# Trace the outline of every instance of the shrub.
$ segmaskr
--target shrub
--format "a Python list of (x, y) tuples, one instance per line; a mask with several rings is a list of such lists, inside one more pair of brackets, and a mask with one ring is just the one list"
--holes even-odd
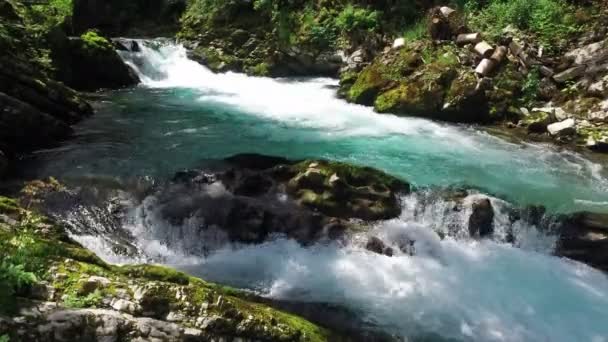
[(466, 7), (470, 15), (470, 26), (486, 33), (492, 38), (498, 38), (504, 29), (509, 26), (532, 33), (546, 49), (559, 49), (570, 35), (581, 30), (574, 16), (575, 11), (573, 6), (564, 0), (490, 0), (486, 7), (480, 5), (479, 0), (472, 0), (467, 3)]
[(336, 27), (342, 32), (349, 32), (357, 30), (362, 30), (373, 31), (379, 27), (379, 20), (380, 14), (378, 11), (374, 11), (364, 8), (356, 7), (348, 4), (339, 14), (336, 20)]

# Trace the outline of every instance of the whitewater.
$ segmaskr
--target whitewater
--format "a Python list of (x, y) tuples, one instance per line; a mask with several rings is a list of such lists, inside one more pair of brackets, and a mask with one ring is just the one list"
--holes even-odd
[[(405, 339), (433, 336), (454, 341), (608, 341), (608, 278), (606, 274), (577, 262), (551, 256), (557, 238), (522, 223), (516, 232), (518, 247), (503, 243), (501, 239), (476, 241), (454, 235), (440, 240), (439, 233), (448, 221), (465, 230), (466, 211), (446, 218), (440, 202), (422, 213), (413, 214), (421, 205), (419, 194), (403, 197), (403, 214), (397, 219), (377, 223), (371, 232), (355, 235), (348, 243), (328, 242), (306, 247), (280, 236), (259, 245), (237, 245), (225, 243), (220, 233), (193, 224), (176, 227), (158, 217), (153, 193), (141, 201), (134, 201), (122, 227), (131, 235), (140, 253), (137, 258), (112, 254), (106, 237), (87, 234), (74, 235), (76, 239), (108, 261), (121, 263), (156, 262), (173, 266), (209, 280), (249, 290), (268, 298), (311, 303), (330, 303), (349, 309), (372, 327)], [(188, 110), (198, 114), (197, 105), (231, 111), (231, 115), (262, 120), (264, 132), (255, 131), (260, 141), (269, 140), (262, 148), (281, 152), (288, 157), (303, 157), (314, 152), (302, 146), (336, 145), (348, 152), (341, 154), (330, 148), (319, 156), (376, 166), (412, 181), (419, 186), (463, 183), (492, 192), (492, 203), (499, 209), (494, 222), (498, 235), (503, 234), (509, 203), (504, 201), (542, 203), (555, 210), (583, 208), (604, 210), (608, 195), (608, 180), (601, 165), (573, 152), (556, 150), (544, 145), (512, 142), (492, 136), (473, 127), (452, 126), (421, 119), (376, 114), (369, 108), (345, 103), (336, 97), (336, 81), (331, 79), (275, 79), (252, 77), (234, 73), (216, 74), (188, 59), (184, 48), (174, 43), (141, 43), (140, 53), (121, 52), (122, 56), (138, 73), (143, 82), (142, 91), (195, 90)], [(395, 245), (404, 238), (416, 240), (416, 255), (399, 253), (390, 258), (367, 251), (363, 242), (371, 235), (381, 237), (389, 244)], [(211, 135), (208, 129), (193, 124), (174, 128), (167, 118), (161, 131), (170, 144), (185, 148), (184, 135), (198, 139)], [(250, 127), (236, 127), (234, 135), (244, 134)], [(91, 214), (84, 210), (74, 216), (86, 216)], [(236, 138), (225, 137), (228, 145)], [(246, 153), (249, 146), (238, 146)]]

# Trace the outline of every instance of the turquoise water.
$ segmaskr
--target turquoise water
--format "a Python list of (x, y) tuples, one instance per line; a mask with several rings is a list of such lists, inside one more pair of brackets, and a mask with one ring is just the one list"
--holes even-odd
[[(154, 50), (142, 44), (142, 53), (123, 56), (137, 69), (144, 84), (138, 88), (101, 94), (96, 102), (97, 114), (76, 127), (77, 137), (54, 149), (40, 151), (27, 162), (32, 176), (52, 175), (69, 182), (89, 177), (125, 180), (142, 177), (164, 180), (180, 169), (208, 165), (210, 161), (237, 153), (254, 152), (296, 158), (328, 158), (377, 167), (419, 186), (465, 184), (519, 204), (545, 204), (555, 211), (571, 211), (579, 209), (607, 210), (608, 204), (608, 178), (605, 167), (578, 154), (546, 145), (514, 143), (490, 135), (474, 127), (447, 125), (426, 120), (374, 114), (369, 108), (348, 104), (336, 98), (334, 79), (276, 80), (233, 74), (216, 75), (186, 58), (184, 49), (172, 44)], [(404, 214), (398, 219), (378, 223), (371, 233), (362, 233), (344, 246), (332, 243), (305, 247), (281, 238), (253, 246), (223, 246), (206, 257), (190, 252), (201, 244), (214, 243), (211, 229), (197, 225), (173, 226), (157, 214), (154, 194), (133, 205), (122, 228), (131, 235), (143, 259), (114, 255), (106, 238), (95, 234), (75, 236), (77, 240), (110, 262), (159, 261), (211, 280), (255, 291), (264, 296), (292, 301), (334, 303), (361, 314), (361, 319), (396, 336), (413, 337), (430, 333), (455, 341), (573, 341), (608, 342), (608, 278), (605, 274), (579, 263), (549, 255), (555, 239), (525, 225), (518, 228), (517, 237), (522, 249), (494, 241), (440, 240), (432, 228), (445, 222), (432, 210), (422, 218), (411, 215), (420, 202), (415, 194), (403, 198)], [(403, 240), (416, 241), (416, 256), (397, 253), (393, 258), (368, 252), (360, 241), (367, 241), (368, 234), (379, 236), (391, 246)], [(507, 210), (497, 212), (498, 222), (508, 221)], [(458, 222), (468, 222), (463, 212)]]
[[(327, 158), (376, 167), (407, 180), (418, 186), (465, 184), (520, 204), (543, 204), (556, 211), (566, 212), (581, 209), (605, 210), (608, 205), (608, 181), (605, 168), (573, 152), (561, 151), (552, 146), (509, 142), (472, 127), (447, 125), (420, 119), (375, 114), (368, 108), (346, 104), (334, 97), (333, 80), (321, 79), (284, 82), (233, 75), (223, 77), (249, 83), (244, 91), (247, 96), (226, 94), (223, 89), (165, 88), (155, 85), (105, 94), (97, 104), (97, 114), (77, 127), (77, 137), (58, 149), (40, 152), (36, 157), (44, 162), (35, 169), (44, 175), (80, 177), (86, 175), (119, 177), (150, 176), (167, 177), (179, 169), (204, 165), (206, 159), (222, 158), (236, 153), (253, 152), (296, 158)], [(276, 98), (283, 98), (275, 107), (271, 102)]]

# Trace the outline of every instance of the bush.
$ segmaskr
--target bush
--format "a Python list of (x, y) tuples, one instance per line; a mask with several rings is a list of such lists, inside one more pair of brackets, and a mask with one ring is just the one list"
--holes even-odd
[(351, 5), (348, 5), (341, 11), (336, 19), (336, 27), (342, 32), (350, 32), (360, 30), (375, 31), (379, 26), (379, 21), (380, 13), (377, 11), (373, 11), (365, 8), (355, 7)]
[(486, 33), (492, 38), (498, 39), (505, 27), (509, 26), (532, 33), (546, 49), (559, 49), (570, 35), (581, 30), (573, 15), (575, 8), (564, 0), (490, 0), (487, 6), (482, 6), (478, 0), (472, 0), (467, 3), (466, 7), (470, 15), (470, 26)]

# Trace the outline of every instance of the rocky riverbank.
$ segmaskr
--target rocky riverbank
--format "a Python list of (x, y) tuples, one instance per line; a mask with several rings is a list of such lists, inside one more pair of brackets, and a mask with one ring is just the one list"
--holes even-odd
[(69, 238), (61, 224), (21, 207), (16, 201), (0, 197), (0, 274), (0, 335), (16, 340), (41, 341), (69, 341), (78, 340), (101, 341), (113, 339), (175, 341), (221, 339), (231, 341), (334, 341), (342, 338), (305, 320), (258, 303), (254, 297), (229, 288), (219, 286), (164, 267), (148, 265), (136, 266), (111, 266)]

